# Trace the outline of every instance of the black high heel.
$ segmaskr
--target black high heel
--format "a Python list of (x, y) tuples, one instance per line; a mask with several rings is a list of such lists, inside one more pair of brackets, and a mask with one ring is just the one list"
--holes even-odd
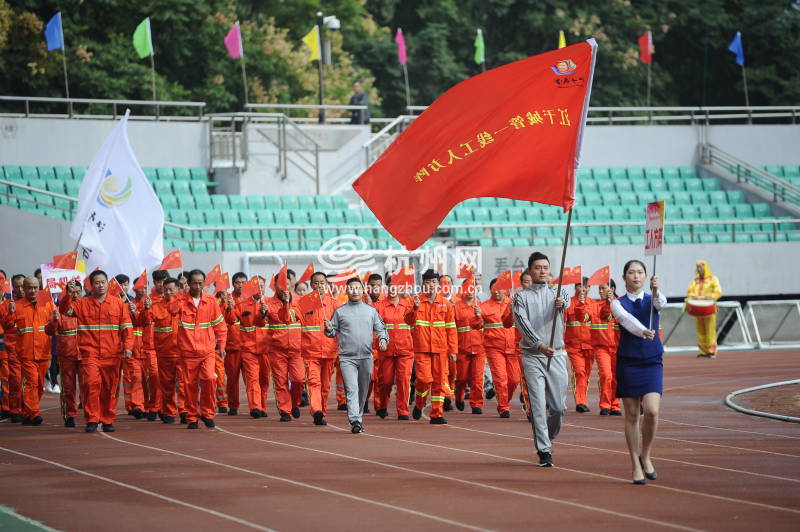
[(655, 470), (655, 468), (651, 473), (647, 473), (645, 470), (642, 458), (639, 455), (639, 461), (646, 479), (652, 480), (656, 480), (657, 478), (657, 474)]
[(632, 481), (634, 485), (644, 485), (646, 484), (646, 480), (644, 478), (637, 480), (635, 479)]

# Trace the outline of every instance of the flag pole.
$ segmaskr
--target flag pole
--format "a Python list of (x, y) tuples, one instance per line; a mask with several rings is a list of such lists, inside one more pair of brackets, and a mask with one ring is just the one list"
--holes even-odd
[(239, 40), (241, 52), (241, 67), (243, 80), (244, 94), (245, 106), (249, 103), (248, 96), (247, 76), (246, 73), (245, 57), (243, 39), (240, 26), (239, 25), (239, 21), (237, 21), (237, 28), (239, 32)]
[(66, 59), (66, 47), (63, 32), (63, 18), (61, 18), (59, 26), (60, 26), (61, 39), (62, 49), (62, 61), (64, 74), (65, 84), (65, 90), (66, 98), (69, 99), (70, 97), (69, 92), (68, 75)]
[(746, 106), (748, 108), (750, 107), (749, 102), (749, 94), (746, 75), (746, 70), (744, 65), (742, 65), (742, 71), (744, 90)]
[[(654, 303), (654, 298), (651, 292), (651, 302), (650, 309), (649, 322), (648, 329), (652, 328), (653, 321)], [(656, 277), (656, 260), (657, 256), (653, 254), (653, 272), (652, 277)]]
[(646, 106), (649, 108), (651, 104), (651, 83), (652, 61), (652, 57), (651, 60), (648, 64), (647, 81)]
[(154, 59), (154, 55), (151, 50), (150, 60), (151, 66), (151, 76), (152, 92), (152, 96), (154, 103), (156, 100), (156, 85), (155, 78)]
[(403, 69), (405, 85), (405, 89), (406, 97), (407, 107), (410, 107), (411, 105), (410, 88), (408, 75), (407, 64), (403, 62)]
[[(554, 300), (554, 313), (549, 344), (548, 344), (552, 349), (557, 321), (559, 313), (558, 309), (555, 306), (555, 298), (560, 297), (563, 280), (563, 274), (571, 224), (572, 212), (573, 208), (569, 208), (567, 220), (560, 267), (559, 281)], [(552, 359), (552, 354), (548, 359), (547, 366), (547, 370), (549, 371)]]

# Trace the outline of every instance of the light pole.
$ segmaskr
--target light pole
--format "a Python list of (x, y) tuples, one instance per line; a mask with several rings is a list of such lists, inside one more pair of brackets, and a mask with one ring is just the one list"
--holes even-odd
[[(332, 31), (338, 31), (341, 25), (339, 20), (335, 15), (323, 16), (323, 12), (316, 12), (319, 41), (320, 57), (318, 61), (319, 95), (319, 106), (324, 105), (324, 64), (331, 65), (331, 48), (330, 41), (324, 38), (324, 29), (326, 28)], [(319, 108), (319, 124), (325, 124), (325, 108)]]

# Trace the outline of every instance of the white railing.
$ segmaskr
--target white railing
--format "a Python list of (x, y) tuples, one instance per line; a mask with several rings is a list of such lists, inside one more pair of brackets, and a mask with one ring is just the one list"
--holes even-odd
[[(202, 119), (206, 102), (176, 101), (158, 101), (115, 99), (66, 98), (31, 97), (20, 96), (0, 96), (0, 102), (10, 102), (13, 109), (15, 104), (21, 104), (23, 112), (0, 113), (4, 116), (35, 117), (46, 118), (50, 117), (59, 118), (108, 118), (115, 119), (123, 114), (125, 108), (129, 107), (149, 109), (154, 109), (154, 115), (148, 116), (138, 114), (132, 115), (131, 119), (180, 120), (198, 120)], [(104, 108), (110, 108), (111, 114), (91, 114), (76, 112), (76, 107), (88, 108), (92, 106), (100, 106)], [(59, 108), (64, 107), (65, 113), (31, 112), (32, 105), (47, 105)], [(178, 115), (164, 116), (161, 112), (165, 109), (173, 109), (189, 111), (193, 114), (184, 116)]]

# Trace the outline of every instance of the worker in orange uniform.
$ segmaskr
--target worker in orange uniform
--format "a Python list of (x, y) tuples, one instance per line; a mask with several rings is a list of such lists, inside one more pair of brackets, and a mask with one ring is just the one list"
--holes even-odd
[(215, 350), (219, 348), (220, 354), (224, 359), (227, 333), (227, 328), (221, 309), (212, 295), (203, 292), (205, 275), (203, 271), (195, 269), (190, 271), (188, 277), (189, 290), (174, 298), (170, 303), (171, 309), (177, 310), (178, 322), (177, 349), (183, 362), (184, 387), (186, 400), (187, 429), (198, 429), (198, 417), (208, 429), (214, 427), (215, 404)]
[[(178, 279), (168, 277), (160, 280), (161, 295), (153, 293), (145, 300), (143, 308), (143, 319), (149, 319), (153, 324), (153, 333), (154, 345), (157, 357), (158, 379), (160, 390), (160, 410), (161, 420), (166, 424), (171, 424), (175, 422), (175, 418), (179, 411), (176, 399), (176, 390), (179, 390), (183, 381), (183, 365), (177, 349), (177, 342), (178, 320), (177, 314), (171, 306), (179, 291)], [(157, 272), (153, 272), (154, 278)]]
[[(133, 324), (133, 334), (134, 340), (132, 357), (124, 359), (122, 363), (123, 371), (123, 392), (125, 408), (128, 413), (136, 419), (144, 418), (144, 370), (146, 354), (143, 346), (144, 330), (149, 321), (140, 319), (140, 308), (143, 304), (143, 300), (139, 302), (138, 308), (135, 300), (131, 300), (127, 305), (129, 309), (131, 320)], [(128, 297), (124, 294), (123, 298)]]
[(269, 358), (275, 395), (281, 422), (287, 422), (300, 417), (300, 405), (305, 378), (305, 369), (301, 352), (301, 334), (300, 311), (292, 297), (292, 292), (279, 286), (276, 278), (275, 287), (275, 295), (267, 300), (261, 302), (261, 326), (268, 322), (270, 335), (269, 348)]
[[(228, 402), (228, 415), (233, 416), (238, 415), (238, 411), (240, 404), (240, 376), (242, 375), (243, 367), (241, 356), (241, 343), (239, 325), (237, 321), (232, 322), (228, 321), (226, 316), (226, 321), (228, 324), (228, 336), (226, 348), (226, 355), (224, 359), (224, 366), (226, 377), (226, 394)], [(232, 277), (233, 290), (228, 299), (232, 300), (234, 308), (238, 302), (242, 300), (241, 293), (242, 287), (247, 280), (247, 276), (242, 272), (238, 272)]]
[(429, 268), (422, 276), (422, 297), (417, 296), (413, 298), (413, 311), (407, 323), (414, 326), (413, 333), (415, 356), (415, 367), (416, 377), (415, 386), (416, 402), (411, 416), (416, 420), (420, 418), (430, 392), (431, 398), (430, 424), (447, 424), (446, 420), (443, 416), (443, 404), (448, 387), (447, 382), (448, 357), (455, 358), (458, 351), (454, 307), (439, 294), (439, 274)]
[(588, 383), (594, 359), (594, 351), (592, 345), (590, 323), (591, 325), (590, 310), (594, 306), (594, 301), (587, 297), (588, 289), (587, 284), (588, 278), (584, 277), (582, 283), (574, 284), (575, 292), (565, 316), (565, 331), (564, 338), (567, 352), (573, 371), (573, 387), (577, 413), (590, 412), (587, 402)]
[(10, 313), (9, 309), (12, 300), (8, 299), (0, 292), (0, 335), (2, 335), (4, 341), (0, 345), (0, 419), (6, 419), (11, 417), (8, 400), (9, 398), (9, 347), (8, 349), (6, 338), (11, 336), (7, 333), (11, 331), (10, 320)]
[[(267, 417), (266, 406), (261, 388), (260, 378), (260, 368), (263, 363), (260, 359), (266, 356), (266, 341), (268, 337), (268, 333), (262, 329), (264, 322), (260, 318), (262, 296), (264, 288), (264, 279), (259, 276), (258, 281), (260, 288), (260, 292), (251, 297), (237, 299), (235, 293), (230, 295), (227, 301), (225, 313), (226, 322), (238, 330), (238, 349), (239, 363), (245, 384), (248, 406), (251, 417), (256, 418)], [(239, 405), (237, 393), (236, 399), (237, 410)], [(241, 295), (242, 282), (238, 287)]]
[[(217, 408), (217, 413), (222, 414), (228, 412), (228, 403), (226, 389), (226, 375), (224, 367), (224, 359), (217, 348), (215, 352), (215, 401)], [(227, 292), (218, 292), (215, 296), (217, 303), (224, 312), (227, 302)], [(230, 336), (230, 328), (228, 328), (228, 336)], [(226, 354), (227, 356), (227, 347)]]
[(388, 296), (377, 301), (374, 306), (383, 322), (389, 335), (389, 342), (387, 350), (379, 353), (378, 359), (380, 366), (378, 373), (380, 380), (377, 391), (381, 398), (376, 397), (376, 403), (382, 407), (376, 410), (376, 414), (384, 419), (388, 414), (387, 409), (392, 388), (396, 385), (396, 407), (398, 420), (409, 420), (409, 400), (411, 375), (414, 362), (414, 344), (411, 332), (411, 326), (408, 322), (412, 319), (413, 307), (410, 300), (401, 298), (401, 287), (392, 284), (390, 275), (387, 279), (388, 289)]
[(301, 326), (301, 353), (306, 366), (310, 410), (314, 420), (314, 425), (326, 425), (327, 405), (331, 382), (338, 356), (338, 344), (336, 339), (325, 336), (324, 329), (324, 322), (331, 319), (334, 312), (338, 305), (336, 301), (329, 292), (327, 276), (321, 272), (315, 272), (310, 279), (311, 290), (320, 294), (322, 306), (310, 312), (300, 314)]
[(590, 321), (591, 341), (598, 367), (600, 395), (599, 406), (601, 415), (621, 416), (620, 400), (616, 395), (616, 353), (619, 341), (619, 331), (615, 329), (616, 322), (611, 311), (611, 303), (616, 298), (614, 281), (610, 280), (609, 284), (599, 284), (599, 300), (592, 302), (590, 306)]
[[(455, 386), (457, 374), (457, 359), (447, 357), (448, 367), (448, 374), (447, 385), (443, 409), (445, 412), (452, 411), (455, 398)], [(453, 291), (452, 277), (446, 274), (442, 274), (440, 280), (442, 298), (454, 307), (456, 302)]]
[(510, 303), (505, 290), (491, 290), (498, 279), (493, 279), (489, 286), (491, 297), (481, 304), (483, 324), (484, 345), (492, 376), (493, 385), (496, 393), (497, 401), (497, 410), (501, 418), (510, 418), (510, 401), (520, 381), (520, 365), (516, 350), (517, 345), (510, 308)]
[[(380, 358), (385, 354), (378, 349), (378, 343), (377, 338), (374, 338), (373, 345), (373, 372), (370, 383), (367, 396), (367, 405), (371, 394), (373, 398), (373, 404), (376, 414), (380, 416), (384, 418), (386, 414), (382, 416), (379, 411), (383, 412), (385, 408), (381, 402), (382, 398), (382, 393), (377, 389), (381, 386), (380, 371)], [(363, 301), (377, 309), (377, 304), (385, 299), (383, 292), (383, 279), (380, 274), (371, 274), (367, 279)], [(365, 406), (365, 413), (369, 413), (368, 406)]]
[(135, 409), (135, 403), (130, 410), (137, 419), (144, 417), (149, 421), (155, 421), (159, 412), (160, 400), (160, 390), (158, 378), (157, 356), (155, 352), (153, 325), (152, 318), (144, 316), (144, 304), (148, 296), (146, 288), (134, 288), (135, 297), (132, 301), (136, 306), (136, 314), (133, 318), (134, 326), (134, 358), (140, 366), (141, 381), (138, 386), (131, 389), (132, 396), (137, 398), (141, 392), (142, 404), (142, 414), (138, 415)]
[[(77, 416), (78, 396), (79, 390), (82, 397), (82, 390), (79, 385), (80, 359), (80, 353), (78, 348), (77, 337), (78, 320), (73, 316), (67, 316), (60, 313), (56, 333), (56, 352), (59, 360), (60, 378), (60, 397), (61, 409), (65, 427), (75, 427), (75, 420)], [(82, 285), (75, 283), (71, 288), (67, 287), (73, 300), (79, 299), (83, 294)]]
[(474, 282), (468, 279), (462, 287), (462, 295), (456, 302), (454, 311), (458, 341), (458, 347), (455, 390), (455, 405), (458, 410), (463, 411), (465, 407), (465, 392), (468, 384), (470, 388), (470, 394), (469, 398), (472, 414), (482, 414), (484, 399), (483, 395), (484, 369), (486, 357), (483, 336), (483, 319), (481, 306), (476, 298)]
[(24, 298), (12, 303), (14, 309), (11, 315), (11, 324), (16, 330), (18, 335), (15, 345), (15, 351), (21, 365), (22, 385), (22, 424), (38, 426), (43, 422), (40, 407), (41, 396), (44, 392), (45, 378), (51, 359), (51, 337), (55, 331), (59, 316), (51, 300), (37, 303), (37, 294), (40, 289), (39, 280), (35, 277), (26, 277), (23, 282)]
[[(22, 421), (22, 377), (21, 364), (15, 349), (15, 345), (19, 335), (14, 326), (10, 322), (4, 327), (5, 333), (5, 343), (7, 356), (8, 380), (7, 411), (8, 411), (11, 423), (17, 423)], [(24, 275), (18, 274), (12, 277), (12, 298), (9, 304), (22, 300), (24, 297), (23, 289)]]
[[(337, 308), (347, 302), (346, 292), (343, 289), (343, 283), (334, 282), (337, 278), (337, 274), (328, 274), (326, 278), (328, 282), (328, 289), (335, 302)], [(335, 367), (335, 393), (338, 411), (347, 411), (345, 391), (338, 359), (338, 351), (337, 353), (337, 361)]]
[(86, 422), (86, 432), (95, 432), (100, 422), (104, 432), (115, 432), (113, 424), (116, 414), (116, 403), (121, 367), (122, 357), (132, 357), (133, 340), (132, 327), (129, 311), (124, 302), (117, 297), (108, 297), (108, 276), (101, 270), (96, 270), (89, 275), (92, 290), (91, 295), (74, 301), (70, 297), (71, 288), (61, 302), (60, 309), (62, 313), (76, 317), (78, 321), (78, 343), (81, 359), (81, 378), (83, 385), (83, 405)]

